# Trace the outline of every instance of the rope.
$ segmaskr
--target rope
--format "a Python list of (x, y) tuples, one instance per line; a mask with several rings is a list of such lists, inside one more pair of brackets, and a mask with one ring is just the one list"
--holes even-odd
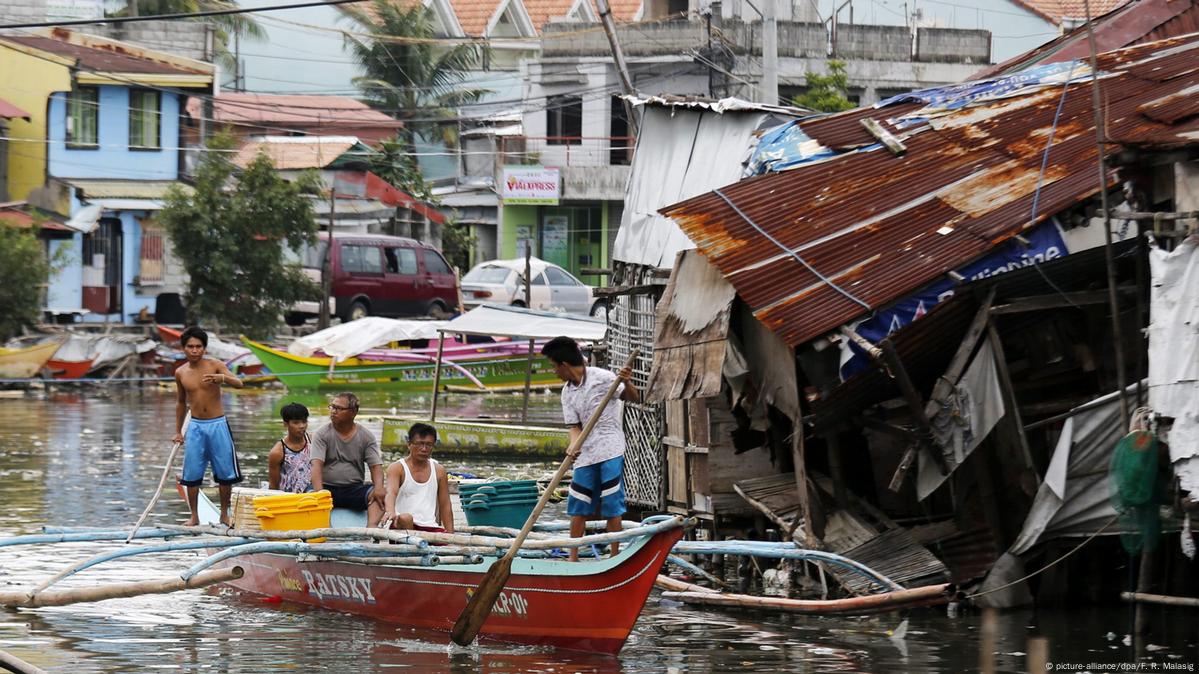
[(719, 188), (713, 191), (718, 196), (739, 216), (747, 223), (781, 250), (782, 250), (816, 276), (823, 282), (847, 298), (868, 310), (872, 310), (871, 306), (848, 292), (823, 275), (794, 251), (787, 247), (766, 231), (750, 218), (727, 197)]
[(1072, 549), (1040, 569), (1029, 574), (1019, 579), (996, 588), (967, 595), (966, 597), (970, 599), (986, 595), (1006, 589), (1023, 582), (1044, 572), (1072, 555), (1092, 540), (1101, 534), (1121, 517), (1118, 514), (1110, 519), (1106, 524)]

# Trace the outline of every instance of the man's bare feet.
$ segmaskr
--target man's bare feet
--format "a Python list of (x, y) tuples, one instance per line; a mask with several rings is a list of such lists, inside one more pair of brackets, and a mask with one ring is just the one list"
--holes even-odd
[(228, 515), (222, 515), (219, 520), (221, 524), (229, 528), (233, 528), (233, 523), (231, 519)]
[(196, 526), (199, 524), (197, 516), (192, 516), (185, 524), (184, 526)]

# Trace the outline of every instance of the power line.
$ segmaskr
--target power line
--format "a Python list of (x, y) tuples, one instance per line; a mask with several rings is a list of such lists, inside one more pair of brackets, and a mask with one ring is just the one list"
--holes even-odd
[(368, 0), (321, 0), (314, 2), (296, 3), (254, 8), (237, 8), (142, 16), (118, 17), (103, 17), (99, 19), (62, 20), (0, 25), (0, 29), (22, 29), (104, 24), (118, 24), (164, 20), (174, 20), (257, 13), (323, 6), (332, 6), (359, 3)]

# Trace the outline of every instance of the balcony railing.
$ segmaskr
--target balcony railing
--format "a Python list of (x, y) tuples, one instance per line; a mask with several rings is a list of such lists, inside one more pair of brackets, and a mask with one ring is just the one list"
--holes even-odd
[(504, 164), (538, 164), (546, 166), (574, 167), (621, 165), (631, 164), (635, 139), (631, 136), (598, 137), (594, 136), (501, 136), (499, 145)]

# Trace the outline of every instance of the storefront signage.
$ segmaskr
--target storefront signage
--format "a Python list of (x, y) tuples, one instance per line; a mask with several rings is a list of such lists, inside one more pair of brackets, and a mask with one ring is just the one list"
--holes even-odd
[(501, 197), (504, 204), (523, 204), (558, 205), (561, 188), (560, 169), (537, 166), (504, 166)]

